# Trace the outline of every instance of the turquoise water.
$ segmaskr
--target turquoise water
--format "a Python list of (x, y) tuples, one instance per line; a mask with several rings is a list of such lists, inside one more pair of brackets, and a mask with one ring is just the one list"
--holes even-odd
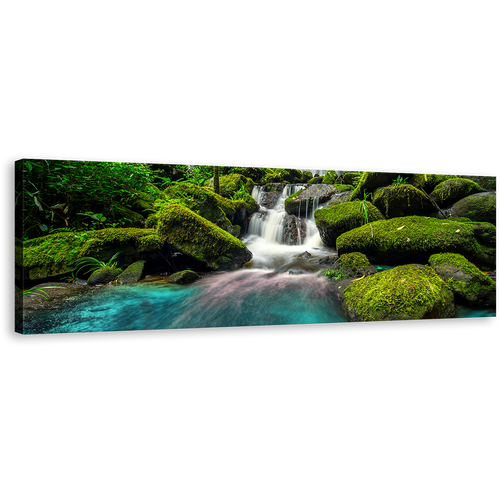
[(183, 285), (148, 283), (116, 287), (103, 287), (98, 292), (66, 301), (61, 309), (45, 313), (41, 311), (25, 325), (25, 333), (48, 333), (112, 331), (244, 326), (302, 324), (346, 322), (341, 307), (333, 296), (331, 287), (327, 280), (313, 275), (296, 275), (282, 274), (256, 269), (251, 269), (213, 275), (191, 285)]

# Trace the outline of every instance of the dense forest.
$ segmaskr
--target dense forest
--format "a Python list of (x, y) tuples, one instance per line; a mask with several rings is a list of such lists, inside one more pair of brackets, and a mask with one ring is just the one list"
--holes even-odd
[[(139, 227), (153, 210), (154, 203), (160, 198), (164, 189), (173, 185), (185, 185), (206, 186), (213, 175), (227, 175), (233, 173), (249, 174), (265, 183), (280, 179), (280, 172), (272, 169), (246, 169), (239, 167), (220, 167), (196, 165), (162, 165), (131, 163), (52, 160), (22, 160), (17, 164), (16, 189), (16, 236), (24, 240), (64, 231), (78, 231), (111, 227)], [(233, 199), (247, 199), (249, 195), (245, 189), (233, 194)]]

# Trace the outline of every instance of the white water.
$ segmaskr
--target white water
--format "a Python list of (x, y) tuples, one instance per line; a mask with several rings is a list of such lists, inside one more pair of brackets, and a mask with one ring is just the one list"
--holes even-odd
[[(291, 195), (304, 188), (306, 185), (292, 184), (287, 184), (273, 209), (267, 209), (262, 206), (259, 212), (255, 213), (251, 218), (247, 235), (243, 240), (253, 255), (251, 266), (266, 269), (275, 269), (279, 266), (292, 260), (296, 256), (306, 251), (314, 255), (332, 253), (323, 247), (314, 219), (314, 211), (319, 207), (316, 199), (311, 211), (306, 214), (306, 220), (302, 219), (306, 225), (306, 233), (302, 242), (299, 231), (299, 245), (287, 245), (283, 243), (283, 237), (287, 213), (284, 208), (284, 201)], [(252, 196), (259, 204), (262, 198), (264, 186), (254, 186)]]

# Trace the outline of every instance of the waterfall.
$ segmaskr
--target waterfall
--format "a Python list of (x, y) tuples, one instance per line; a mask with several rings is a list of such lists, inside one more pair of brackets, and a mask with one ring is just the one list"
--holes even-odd
[[(309, 202), (306, 201), (306, 215), (305, 219), (299, 216), (289, 216), (284, 207), (286, 199), (291, 195), (303, 189), (307, 185), (299, 184), (287, 184), (279, 196), (273, 208), (267, 208), (261, 205), (259, 212), (253, 214), (250, 220), (248, 231), (248, 237), (258, 237), (263, 239), (266, 243), (273, 244), (284, 245), (284, 234), (286, 222), (289, 217), (292, 217), (297, 229), (297, 246), (301, 246), (305, 244), (318, 246), (322, 246), (318, 231), (313, 218), (314, 212), (318, 207), (318, 203), (315, 199), (311, 210), (309, 210)], [(252, 197), (260, 204), (265, 200), (265, 186), (254, 186), (251, 193)], [(301, 235), (301, 228), (303, 231), (305, 226), (305, 235)]]

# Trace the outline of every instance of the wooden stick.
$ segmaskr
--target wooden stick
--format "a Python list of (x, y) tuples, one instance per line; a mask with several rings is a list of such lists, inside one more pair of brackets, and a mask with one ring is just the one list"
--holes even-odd
[(421, 188), (421, 190), (424, 194), (432, 203), (443, 216), (445, 219), (449, 218), (449, 215), (446, 215), (432, 198), (426, 193), (424, 189)]

